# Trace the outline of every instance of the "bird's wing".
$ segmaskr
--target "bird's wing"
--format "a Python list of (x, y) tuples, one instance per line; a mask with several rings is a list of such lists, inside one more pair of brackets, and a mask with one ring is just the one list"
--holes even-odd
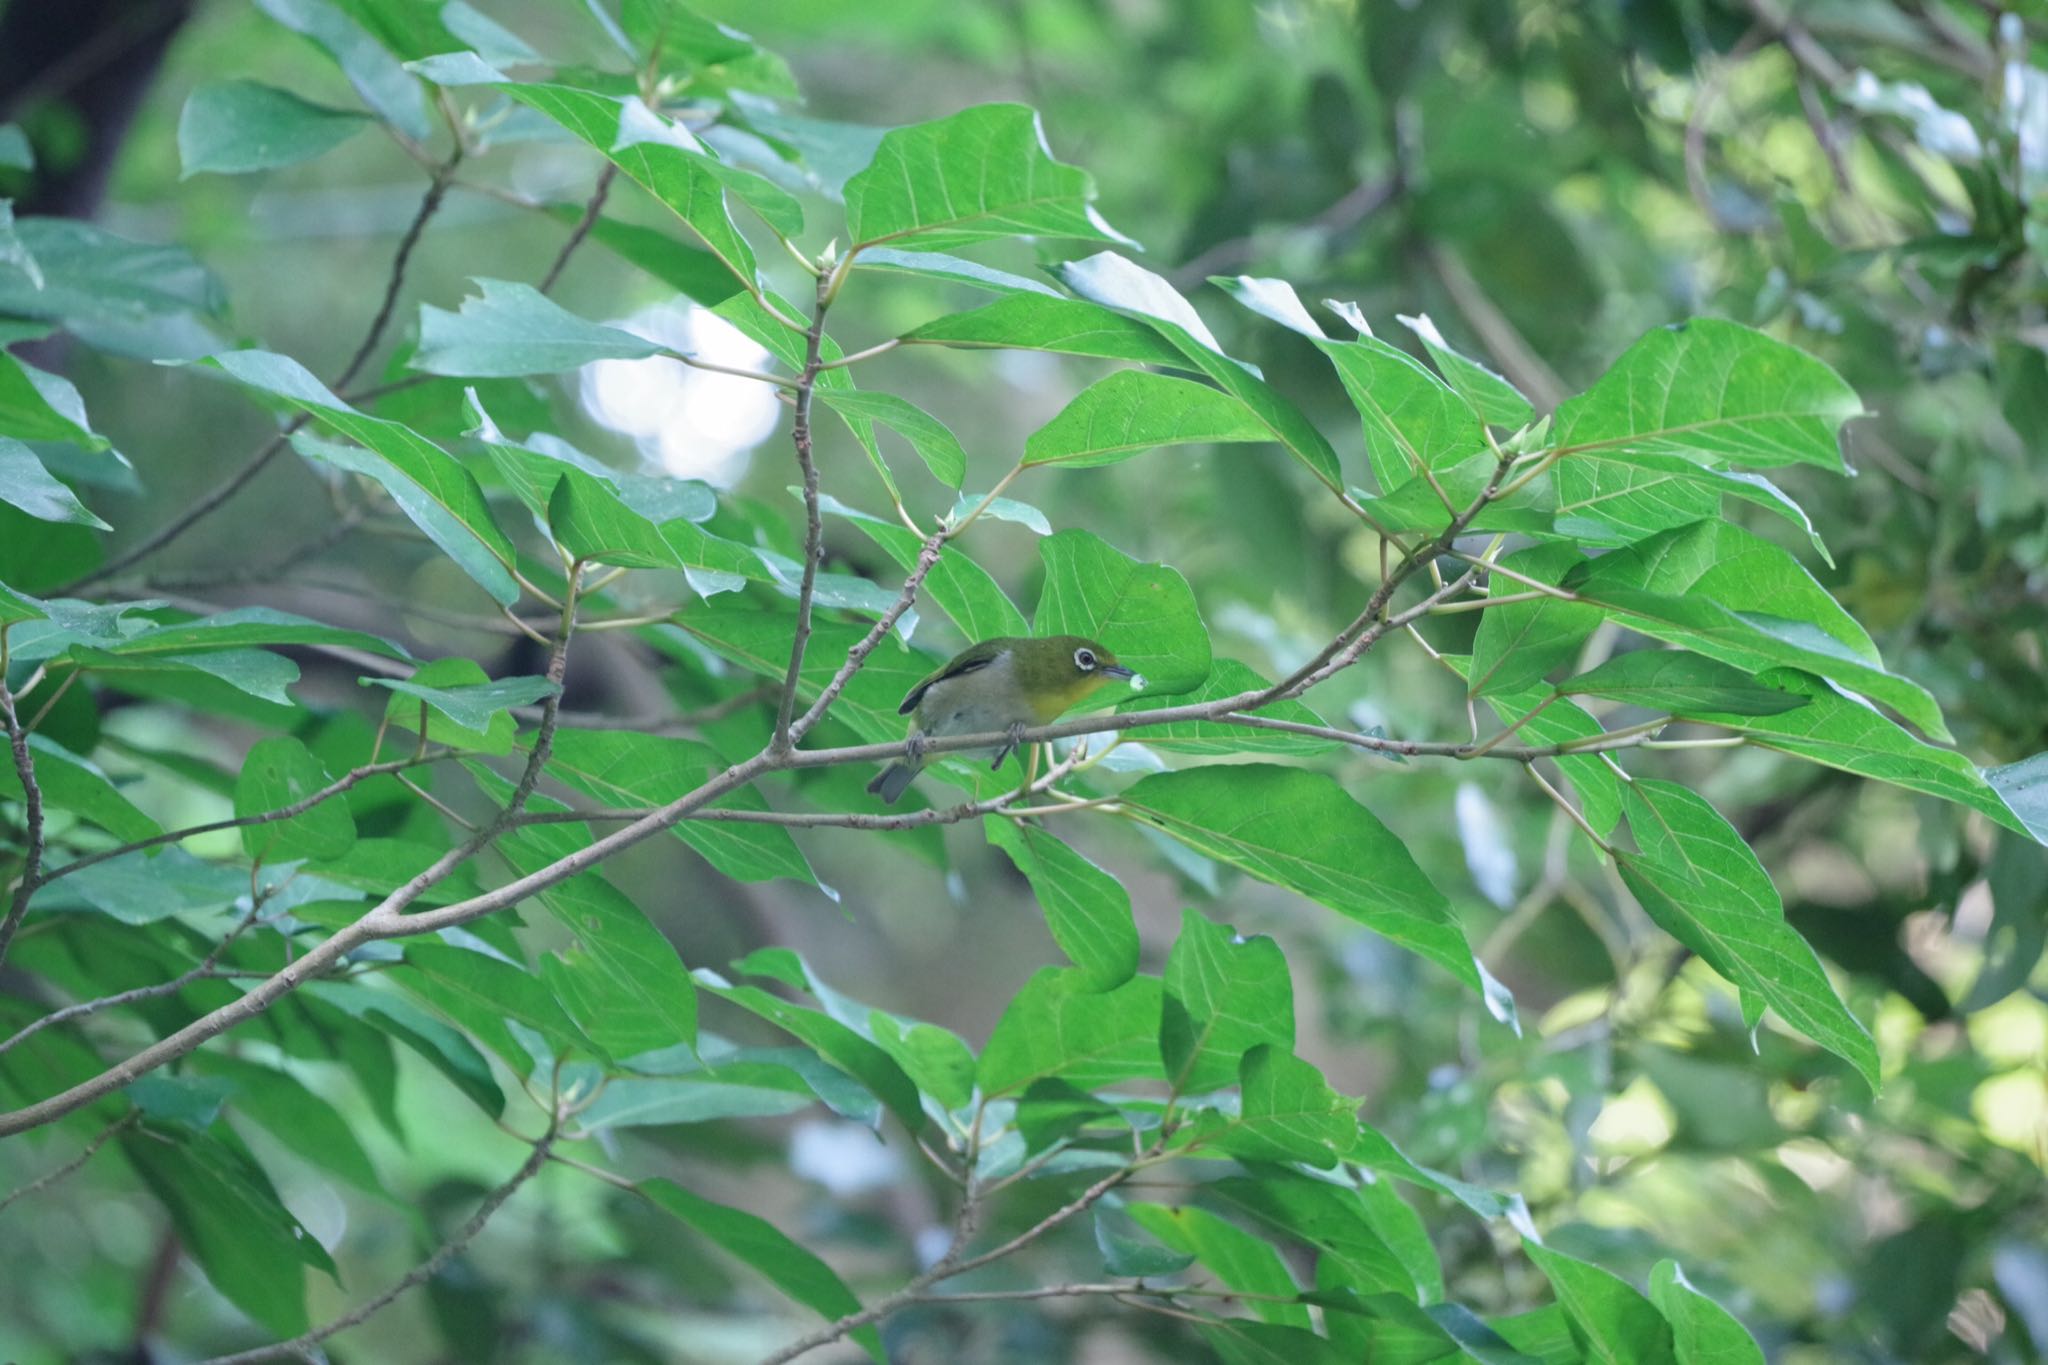
[(964, 652), (923, 679), (908, 693), (899, 707), (899, 714), (909, 715), (914, 712), (930, 688), (939, 682), (969, 674), (987, 667), (1001, 654), (1000, 649), (986, 650), (975, 648)]

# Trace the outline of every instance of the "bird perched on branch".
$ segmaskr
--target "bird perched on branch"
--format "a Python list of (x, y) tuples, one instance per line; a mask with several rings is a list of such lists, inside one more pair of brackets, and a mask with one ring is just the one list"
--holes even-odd
[(888, 803), (896, 802), (924, 766), (924, 741), (945, 736), (1007, 731), (1010, 739), (995, 752), (993, 770), (1019, 745), (1025, 729), (1046, 725), (1114, 679), (1126, 680), (1139, 689), (1145, 681), (1100, 644), (1082, 636), (1060, 635), (1038, 638), (997, 637), (970, 646), (913, 687), (899, 707), (900, 714), (914, 715), (906, 756), (884, 768), (866, 789)]

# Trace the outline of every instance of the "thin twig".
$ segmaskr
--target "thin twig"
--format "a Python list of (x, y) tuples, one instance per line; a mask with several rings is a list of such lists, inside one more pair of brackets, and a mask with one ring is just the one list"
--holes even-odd
[(33, 1180), (0, 1198), (0, 1210), (4, 1210), (18, 1200), (48, 1188), (66, 1178), (85, 1165), (98, 1150), (135, 1120), (139, 1112), (132, 1109), (111, 1123), (87, 1143), (80, 1153), (67, 1163)]
[(868, 633), (850, 649), (847, 658), (808, 709), (788, 727), (789, 744), (798, 743), (823, 716), (867, 658), (914, 602), (921, 585), (938, 561), (948, 537), (942, 530), (929, 536), (921, 548), (913, 570), (907, 577), (896, 599), (873, 624)]
[(12, 941), (27, 912), (29, 902), (36, 889), (45, 849), (45, 826), (43, 802), (28, 744), (28, 735), (18, 719), (14, 697), (6, 686), (4, 672), (0, 670), (0, 721), (4, 724), (18, 781), (23, 790), (26, 844), (24, 864), (4, 917), (0, 919), (0, 964), (4, 962)]
[(814, 456), (811, 416), (817, 379), (820, 372), (825, 318), (837, 288), (850, 257), (836, 270), (819, 275), (813, 316), (806, 332), (805, 363), (797, 381), (791, 440), (801, 469), (806, 520), (806, 537), (792, 649), (778, 704), (777, 716), (769, 747), (770, 754), (788, 752), (793, 746), (792, 726), (799, 683), (811, 631), (815, 580), (823, 550), (823, 531), (818, 472)]
[(239, 1365), (291, 1356), (307, 1357), (314, 1346), (366, 1321), (410, 1290), (430, 1280), (477, 1237), (496, 1212), (546, 1164), (561, 1130), (562, 1113), (556, 1110), (545, 1133), (535, 1141), (527, 1159), (511, 1177), (489, 1193), (469, 1220), (430, 1256), (380, 1294), (341, 1317), (290, 1340), (242, 1352), (211, 1358), (206, 1365)]
[(446, 750), (358, 767), (298, 801), (270, 811), (181, 828), (86, 855), (52, 870), (36, 884), (45, 885), (107, 860), (210, 833), (271, 823), (297, 817), (372, 777), (397, 772), (454, 756), (454, 750)]
[(551, 292), (575, 253), (594, 226), (600, 216), (618, 171), (617, 164), (608, 160), (599, 173), (591, 196), (582, 215), (550, 266), (538, 288), (543, 295)]
[(73, 1004), (36, 1019), (0, 1043), (0, 1054), (4, 1054), (46, 1028), (108, 1009), (176, 993), (197, 980), (214, 979), (214, 969), (227, 950), (257, 919), (270, 892), (252, 897), (251, 907), (198, 964), (172, 979)]

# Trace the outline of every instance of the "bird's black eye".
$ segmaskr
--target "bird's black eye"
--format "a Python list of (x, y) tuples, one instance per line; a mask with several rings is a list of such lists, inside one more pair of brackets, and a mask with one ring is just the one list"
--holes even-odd
[(1097, 659), (1093, 651), (1085, 647), (1076, 651), (1074, 658), (1077, 667), (1083, 671), (1093, 671), (1097, 666)]

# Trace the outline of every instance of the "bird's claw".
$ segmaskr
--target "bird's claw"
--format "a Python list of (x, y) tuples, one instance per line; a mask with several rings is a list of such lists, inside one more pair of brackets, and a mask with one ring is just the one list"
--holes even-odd
[(1009, 740), (998, 752), (991, 765), (991, 770), (999, 770), (1002, 764), (1009, 754), (1021, 747), (1024, 742), (1023, 737), (1029, 726), (1022, 721), (1013, 723), (1005, 729)]

